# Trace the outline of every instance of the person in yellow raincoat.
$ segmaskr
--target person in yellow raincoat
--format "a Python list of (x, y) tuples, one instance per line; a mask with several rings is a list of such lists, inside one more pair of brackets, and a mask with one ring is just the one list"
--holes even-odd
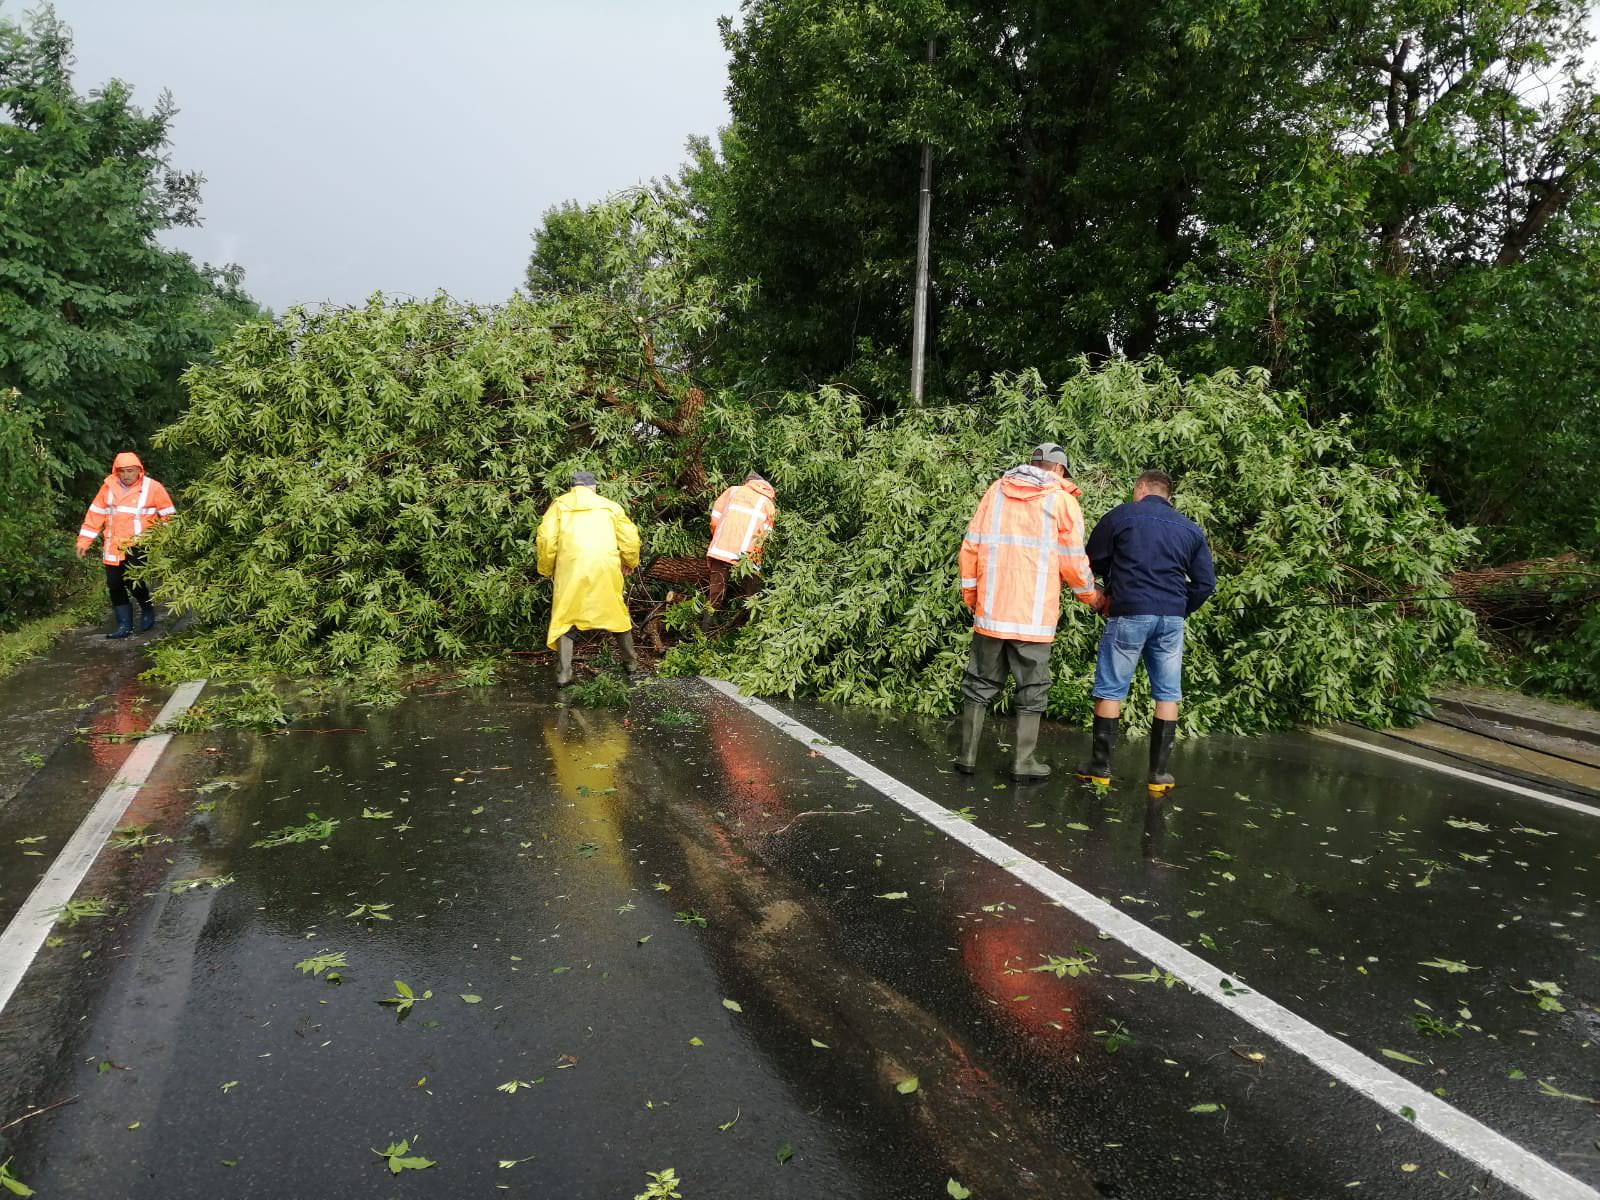
[(640, 543), (638, 531), (621, 506), (595, 492), (596, 477), (589, 471), (574, 471), (571, 489), (552, 503), (543, 516), (537, 534), (537, 569), (542, 576), (553, 576), (553, 601), (546, 646), (558, 652), (557, 685), (564, 687), (571, 683), (576, 630), (603, 630), (615, 633), (630, 679), (643, 674), (633, 644), (631, 619), (623, 597), (623, 578), (639, 565)]

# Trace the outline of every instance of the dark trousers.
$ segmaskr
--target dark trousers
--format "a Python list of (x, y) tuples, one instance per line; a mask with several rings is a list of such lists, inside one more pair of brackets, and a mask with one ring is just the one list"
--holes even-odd
[[(708, 601), (711, 608), (719, 609), (723, 606), (729, 587), (732, 564), (721, 560), (708, 557)], [(761, 577), (757, 574), (753, 573), (738, 582), (743, 598), (748, 598), (760, 591)]]
[(1051, 643), (1035, 643), (991, 637), (974, 632), (962, 684), (963, 698), (970, 703), (988, 705), (1002, 689), (1008, 675), (1016, 680), (1015, 707), (1018, 713), (1045, 713), (1051, 682), (1050, 663)]
[[(127, 552), (123, 563), (115, 565), (105, 564), (105, 571), (111, 602), (114, 607), (129, 604), (130, 589), (124, 578), (126, 568), (134, 566), (142, 566), (144, 561), (142, 553), (136, 550)], [(145, 582), (141, 581), (131, 586), (132, 594), (142, 608), (151, 608), (151, 598), (148, 586)]]

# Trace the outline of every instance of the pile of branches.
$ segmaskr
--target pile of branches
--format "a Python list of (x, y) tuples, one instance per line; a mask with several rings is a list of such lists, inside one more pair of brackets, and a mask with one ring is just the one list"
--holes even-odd
[[(656, 323), (600, 297), (546, 295), (487, 310), (448, 299), (304, 312), (242, 327), (211, 363), (189, 372), (190, 409), (158, 438), (162, 449), (204, 454), (212, 464), (179, 499), (184, 518), (151, 537), (150, 571), (168, 602), (197, 616), (196, 633), (161, 644), (157, 663), (167, 675), (250, 675), (264, 670), (390, 679), (408, 659), (476, 657), (543, 645), (550, 584), (536, 574), (535, 531), (543, 511), (579, 467), (598, 472), (603, 493), (624, 504), (644, 532), (646, 558), (703, 554), (708, 494), (726, 481), (706, 455), (713, 444), (742, 458), (743, 426), (729, 427), (658, 344)], [(654, 602), (648, 591), (632, 590), (641, 605)]]
[(1562, 555), (1457, 571), (1450, 579), (1454, 589), (1480, 618), (1480, 624), (1503, 659), (1507, 683), (1600, 704), (1600, 565), (1571, 552)]
[(1570, 553), (1497, 565), (1466, 568), (1450, 575), (1452, 590), (1479, 615), (1493, 623), (1517, 623), (1548, 618), (1556, 606), (1600, 601), (1600, 566), (1586, 561), (1575, 553)]
[[(167, 675), (329, 674), (369, 681), (382, 693), (410, 660), (488, 658), (542, 646), (551, 592), (535, 571), (535, 527), (576, 467), (593, 470), (641, 528), (646, 566), (627, 593), (648, 632), (695, 630), (709, 504), (716, 492), (754, 466), (777, 484), (780, 515), (762, 593), (746, 626), (709, 642), (694, 634), (668, 651), (665, 670), (724, 672), (752, 690), (941, 714), (952, 710), (971, 625), (959, 601), (955, 560), (966, 521), (986, 485), (1041, 440), (1065, 445), (1091, 521), (1122, 500), (1138, 470), (1157, 465), (1179, 476), (1179, 504), (1208, 530), (1219, 564), (1219, 593), (1190, 626), (1184, 719), (1190, 728), (1256, 729), (1337, 718), (1386, 723), (1417, 709), (1438, 676), (1469, 664), (1480, 649), (1471, 612), (1460, 604), (1344, 605), (1361, 599), (1443, 594), (1473, 538), (1451, 527), (1409, 471), (1359, 455), (1342, 427), (1310, 426), (1294, 397), (1275, 394), (1262, 374), (1181, 378), (1157, 362), (1087, 367), (1055, 392), (1032, 373), (1003, 377), (969, 403), (879, 419), (864, 398), (832, 388), (756, 407), (732, 394), (704, 395), (681, 364), (690, 304), (642, 308), (597, 294), (545, 292), (492, 310), (435, 300), (303, 313), (241, 327), (213, 362), (189, 373), (192, 407), (159, 444), (210, 458), (211, 465), (179, 498), (183, 518), (151, 537), (150, 571), (166, 600), (197, 615), (194, 632), (159, 643), (156, 662)], [(1070, 602), (1054, 650), (1053, 715), (1085, 720), (1099, 621)], [(1131, 700), (1136, 722), (1150, 706), (1142, 681)]]
[[(954, 711), (971, 622), (960, 602), (955, 560), (966, 522), (989, 481), (1047, 439), (1065, 446), (1089, 523), (1126, 499), (1139, 471), (1158, 466), (1178, 478), (1177, 504), (1205, 528), (1217, 559), (1218, 593), (1188, 627), (1183, 718), (1187, 727), (1246, 731), (1339, 719), (1386, 725), (1419, 712), (1436, 678), (1474, 667), (1482, 651), (1471, 610), (1456, 602), (1391, 602), (1397, 598), (1448, 596), (1452, 572), (1475, 543), (1470, 533), (1454, 529), (1411, 470), (1360, 453), (1343, 425), (1312, 426), (1295, 396), (1274, 393), (1264, 372), (1182, 378), (1156, 361), (1088, 367), (1054, 391), (1032, 373), (997, 378), (988, 392), (960, 406), (915, 410), (875, 423), (857, 398), (832, 390), (794, 399), (764, 426), (781, 511), (766, 584), (752, 620), (730, 647), (679, 646), (668, 659), (675, 669), (724, 672), (752, 691), (938, 714)], [(1087, 722), (1095, 649), (1102, 622), (1069, 598), (1053, 650), (1052, 716)], [(1142, 725), (1152, 705), (1142, 671), (1130, 701), (1131, 724)]]

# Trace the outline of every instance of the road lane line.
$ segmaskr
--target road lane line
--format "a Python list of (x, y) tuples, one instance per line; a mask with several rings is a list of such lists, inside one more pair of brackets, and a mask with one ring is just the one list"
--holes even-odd
[[(0, 1015), (4, 1010), (55, 923), (60, 909), (72, 898), (112, 832), (117, 828), (132, 801), (148, 778), (172, 737), (168, 732), (142, 738), (0, 936)], [(203, 679), (179, 685), (150, 726), (157, 729), (177, 719), (192, 705), (205, 686)]]
[(1439, 1143), (1535, 1200), (1600, 1200), (1599, 1192), (1255, 990), (1224, 990), (1220, 983), (1227, 973), (1009, 845), (759, 699), (745, 696), (728, 682), (700, 676), (702, 682), (870, 786), (920, 818), (1120, 942), (1391, 1113), (1411, 1109), (1413, 1125)]
[(1424, 758), (1329, 731), (1319, 729), (1310, 732), (1320, 739), (1339, 743), (1441, 773), (1468, 780), (1481, 785), (1568, 809), (1592, 817), (1600, 817), (1600, 809), (1577, 801)]

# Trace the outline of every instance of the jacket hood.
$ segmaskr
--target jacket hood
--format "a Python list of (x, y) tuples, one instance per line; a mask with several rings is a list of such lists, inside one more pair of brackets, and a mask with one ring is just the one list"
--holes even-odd
[(579, 485), (572, 488), (560, 498), (566, 508), (578, 510), (602, 509), (611, 507), (612, 502), (602, 496), (592, 487), (585, 485)]
[(775, 500), (775, 491), (772, 485), (762, 477), (745, 481), (742, 486), (748, 487), (764, 496), (769, 500)]
[(122, 468), (129, 466), (137, 467), (142, 475), (145, 471), (141, 460), (134, 452), (126, 451), (117, 454), (114, 459), (111, 471), (113, 475)]
[(1033, 499), (1056, 488), (1064, 490), (1075, 497), (1081, 495), (1080, 489), (1072, 482), (1030, 464), (1020, 464), (1005, 472), (1000, 481), (1003, 493), (1010, 498), (1021, 500)]

